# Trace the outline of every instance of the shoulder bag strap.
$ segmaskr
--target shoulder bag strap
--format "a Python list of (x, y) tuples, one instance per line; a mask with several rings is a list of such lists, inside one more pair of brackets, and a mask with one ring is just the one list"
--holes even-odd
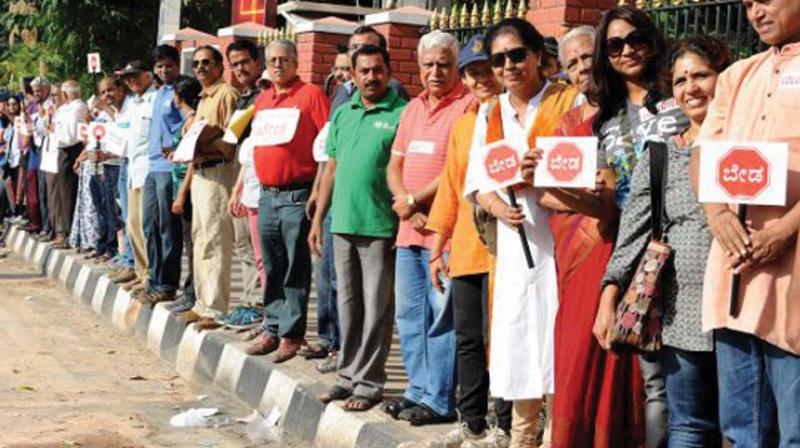
[(648, 141), (646, 144), (650, 157), (650, 190), (652, 209), (651, 214), (652, 240), (663, 241), (663, 223), (665, 211), (665, 187), (667, 180), (667, 168), (668, 160), (667, 153), (668, 149), (666, 144), (661, 142)]

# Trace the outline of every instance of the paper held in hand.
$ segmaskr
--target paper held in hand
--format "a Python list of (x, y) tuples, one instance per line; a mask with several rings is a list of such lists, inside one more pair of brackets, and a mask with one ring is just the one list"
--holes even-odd
[(198, 140), (206, 125), (206, 121), (200, 120), (194, 123), (182, 138), (173, 156), (173, 162), (190, 162), (195, 158), (194, 155)]
[(480, 147), (470, 155), (470, 166), (475, 176), (475, 185), (481, 194), (497, 191), (509, 186), (522, 183), (521, 170), (521, 164), (525, 151), (515, 147), (509, 142), (504, 139), (494, 143)]
[(574, 188), (595, 188), (595, 180), (596, 176), (598, 139), (594, 137), (538, 137), (536, 141), (536, 146), (543, 151), (543, 155), (536, 169), (534, 176), (534, 186), (539, 187)]
[(788, 157), (788, 143), (747, 142), (700, 142), (699, 177), (699, 201), (703, 203), (716, 203), (785, 206), (787, 191)]
[(106, 129), (105, 141), (103, 143), (103, 151), (119, 157), (126, 157), (125, 151), (127, 142), (125, 134), (126, 130), (117, 126), (114, 124), (109, 124)]
[(251, 105), (245, 109), (236, 110), (230, 120), (223, 137), (223, 141), (232, 145), (238, 144), (242, 135), (252, 120), (254, 114), (255, 106)]
[(300, 117), (300, 110), (296, 108), (281, 108), (277, 109), (268, 109), (258, 111), (253, 119), (251, 127), (251, 138), (253, 138), (255, 146), (273, 146), (282, 145), (290, 142), (293, 138), (297, 129)]
[(58, 157), (59, 153), (58, 146), (58, 139), (55, 133), (50, 133), (45, 141), (42, 150), (40, 170), (48, 173), (55, 174), (58, 172)]

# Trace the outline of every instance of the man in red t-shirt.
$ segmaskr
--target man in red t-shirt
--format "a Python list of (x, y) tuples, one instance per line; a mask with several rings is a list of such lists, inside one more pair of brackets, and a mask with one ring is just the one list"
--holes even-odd
[(262, 332), (248, 349), (248, 354), (266, 354), (277, 350), (273, 362), (283, 362), (295, 356), (304, 338), (306, 327), (307, 304), (311, 278), (311, 261), (309, 248), (306, 242), (310, 225), (305, 209), (317, 168), (312, 152), (313, 141), (328, 119), (330, 102), (320, 87), (300, 81), (297, 75), (297, 51), (293, 41), (279, 40), (271, 43), (266, 50), (266, 60), (272, 86), (260, 94), (256, 101), (251, 133), (255, 171), (262, 185), (259, 203), (259, 220), (258, 225), (263, 251), (262, 257), (267, 280), (264, 292), (265, 319)]

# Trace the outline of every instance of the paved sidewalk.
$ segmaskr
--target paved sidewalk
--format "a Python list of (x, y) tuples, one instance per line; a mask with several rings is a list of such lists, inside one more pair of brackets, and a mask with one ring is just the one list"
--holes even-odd
[[(321, 375), (314, 368), (314, 363), (297, 358), (278, 366), (272, 363), (269, 356), (253, 357), (243, 353), (247, 343), (241, 340), (241, 335), (227, 330), (200, 332), (177, 322), (159, 303), (156, 307), (145, 306), (130, 298), (130, 294), (107, 279), (107, 269), (83, 259), (73, 251), (54, 250), (15, 227), (7, 235), (7, 246), (19, 253), (44, 275), (61, 281), (77, 300), (111, 322), (118, 329), (132, 334), (150, 350), (166, 360), (184, 377), (213, 384), (266, 414), (276, 407), (282, 414), (282, 427), (297, 441), (319, 448), (393, 447), (402, 442), (428, 440), (449, 431), (452, 425), (440, 425), (418, 428), (391, 419), (376, 408), (366, 413), (345, 413), (335, 402), (326, 406), (316, 398), (335, 382), (333, 374)], [(395, 334), (387, 370), (388, 376), (387, 395), (399, 394), (404, 390), (406, 382)], [(240, 264), (234, 263), (232, 307), (243, 303)], [(309, 310), (309, 327), (307, 332), (309, 341), (316, 341), (315, 297), (312, 293)]]

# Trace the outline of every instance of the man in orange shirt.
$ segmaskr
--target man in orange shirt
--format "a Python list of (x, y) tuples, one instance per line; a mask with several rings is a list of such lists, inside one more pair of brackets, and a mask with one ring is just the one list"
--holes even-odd
[[(709, 256), (704, 285), (703, 326), (705, 331), (714, 330), (717, 357), (721, 426), (725, 437), (736, 446), (800, 446), (800, 414), (797, 410), (800, 393), (800, 298), (788, 292), (793, 270), (796, 266), (795, 245), (800, 217), (800, 183), (796, 180), (800, 166), (800, 132), (796, 126), (797, 114), (800, 109), (800, 3), (796, 0), (743, 0), (749, 20), (763, 42), (771, 46), (768, 50), (733, 65), (719, 76), (716, 93), (697, 141), (709, 140), (789, 143), (787, 207), (749, 206), (747, 230), (739, 224), (735, 211), (726, 204), (704, 204), (709, 226), (715, 238)], [(741, 273), (737, 312), (730, 316), (729, 304), (733, 271), (729, 266)]]

